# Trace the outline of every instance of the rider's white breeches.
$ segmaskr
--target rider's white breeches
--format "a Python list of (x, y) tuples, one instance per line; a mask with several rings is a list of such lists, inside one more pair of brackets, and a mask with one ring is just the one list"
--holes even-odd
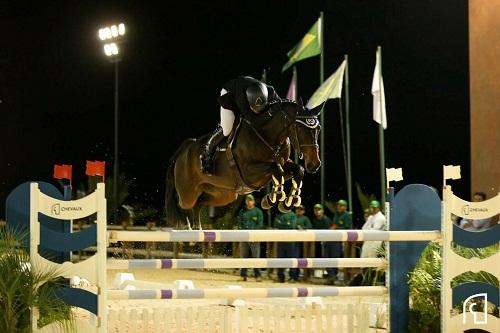
[[(222, 128), (224, 136), (228, 136), (230, 133), (232, 129), (235, 118), (234, 112), (221, 106), (220, 109), (220, 124)], [(221, 96), (227, 93), (226, 89), (222, 89), (220, 94)]]

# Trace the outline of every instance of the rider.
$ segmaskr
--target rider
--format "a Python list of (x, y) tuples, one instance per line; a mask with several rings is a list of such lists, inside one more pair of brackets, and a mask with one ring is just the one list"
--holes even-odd
[(253, 116), (262, 112), (267, 106), (269, 101), (279, 98), (272, 86), (267, 85), (252, 77), (248, 76), (241, 76), (225, 83), (222, 88), (218, 101), (220, 105), (220, 124), (207, 140), (203, 148), (200, 156), (202, 167), (202, 172), (209, 176), (212, 168), (212, 155), (215, 148), (221, 141), (231, 133), (236, 115), (241, 115), (245, 118), (251, 120)]

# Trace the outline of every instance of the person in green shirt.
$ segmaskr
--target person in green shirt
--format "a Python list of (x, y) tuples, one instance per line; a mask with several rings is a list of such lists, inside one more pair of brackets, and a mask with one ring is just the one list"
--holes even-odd
[(312, 222), (312, 228), (315, 229), (329, 229), (332, 222), (330, 218), (329, 217), (325, 215), (324, 209), (322, 204), (315, 204), (314, 207), (314, 216), (311, 222)]
[(346, 200), (341, 199), (337, 203), (337, 210), (335, 214), (333, 219), (333, 223), (331, 228), (336, 229), (352, 229), (352, 219), (351, 215), (347, 210), (347, 205), (348, 205)]
[[(314, 205), (314, 216), (311, 221), (312, 223), (312, 229), (329, 229), (332, 222), (330, 218), (327, 216), (325, 214), (323, 205), (318, 203)], [(323, 251), (321, 242), (315, 242), (315, 250), (313, 254), (314, 257), (319, 257), (319, 258), (323, 257), (322, 252)]]
[[(255, 199), (252, 194), (248, 194), (245, 199), (245, 206), (239, 213), (237, 217), (237, 222), (239, 230), (263, 229), (263, 213), (261, 209), (255, 206)], [(260, 242), (240, 242), (240, 254), (241, 258), (260, 258)], [(254, 275), (257, 282), (262, 281), (261, 276), (260, 269), (254, 267)], [(240, 272), (241, 280), (243, 281), (247, 281), (247, 268), (242, 268)]]
[[(297, 217), (297, 229), (302, 230), (312, 229), (312, 224), (309, 218), (305, 214), (305, 207), (302, 205), (300, 205), (295, 208), (295, 213)], [(297, 248), (296, 252), (298, 258), (304, 258), (313, 257), (312, 253), (314, 250), (315, 242), (299, 242), (296, 244)], [(300, 276), (300, 268), (291, 268), (296, 271), (293, 273), (298, 279)], [(304, 276), (307, 276), (311, 273), (304, 269)]]
[(310, 220), (305, 214), (305, 206), (301, 205), (297, 207), (296, 206), (295, 213), (297, 217), (297, 229), (310, 229), (312, 228), (312, 224)]
[[(290, 211), (288, 213), (284, 213), (277, 215), (274, 221), (274, 228), (279, 229), (283, 229), (292, 230), (296, 229), (297, 225), (297, 217), (294, 212)], [(277, 252), (278, 258), (297, 258), (297, 248), (295, 242), (278, 242), (277, 247)], [(296, 270), (290, 268), (289, 273), (289, 282), (297, 282), (298, 278)], [(278, 278), (278, 282), (282, 283), (285, 281), (284, 268), (278, 268), (277, 272)]]
[[(352, 220), (351, 216), (347, 210), (347, 201), (342, 199), (337, 202), (337, 208), (331, 224), (329, 229), (352, 229)], [(339, 258), (343, 257), (343, 242), (323, 242), (323, 256), (326, 258)], [(338, 268), (331, 267), (326, 269), (327, 273), (327, 284), (333, 285), (338, 273)]]

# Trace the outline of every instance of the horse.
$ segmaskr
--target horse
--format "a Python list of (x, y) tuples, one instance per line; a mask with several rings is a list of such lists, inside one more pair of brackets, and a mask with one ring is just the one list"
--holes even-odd
[[(285, 212), (301, 204), (300, 191), (304, 174), (304, 168), (290, 159), (291, 144), (305, 162), (305, 170), (309, 173), (314, 173), (320, 168), (318, 137), (320, 129), (318, 117), (322, 105), (310, 110), (304, 107), (301, 101), (297, 103), (289, 100), (278, 100), (270, 103), (264, 112), (251, 120), (241, 117), (237, 126), (228, 139), (224, 148), (218, 148), (215, 154), (212, 175), (208, 176), (201, 172), (200, 157), (201, 148), (208, 136), (188, 139), (181, 144), (170, 160), (166, 180), (165, 206), (167, 223), (173, 226), (173, 221), (186, 222), (190, 230), (192, 221), (197, 221), (201, 230), (199, 214), (202, 206), (224, 206), (236, 200), (239, 195), (247, 194), (262, 188), (272, 181), (273, 186), (272, 191), (263, 198), (261, 204), (264, 209), (268, 209), (278, 202), (280, 211)], [(288, 197), (284, 191), (284, 182), (292, 178), (292, 188)]]

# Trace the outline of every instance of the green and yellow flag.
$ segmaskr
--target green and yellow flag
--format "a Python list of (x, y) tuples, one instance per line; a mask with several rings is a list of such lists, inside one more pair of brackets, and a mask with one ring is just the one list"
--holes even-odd
[(318, 55), (321, 53), (320, 37), (321, 25), (321, 19), (320, 17), (297, 45), (286, 54), (289, 58), (288, 62), (283, 66), (282, 71), (283, 72), (289, 68), (295, 63), (304, 59)]

